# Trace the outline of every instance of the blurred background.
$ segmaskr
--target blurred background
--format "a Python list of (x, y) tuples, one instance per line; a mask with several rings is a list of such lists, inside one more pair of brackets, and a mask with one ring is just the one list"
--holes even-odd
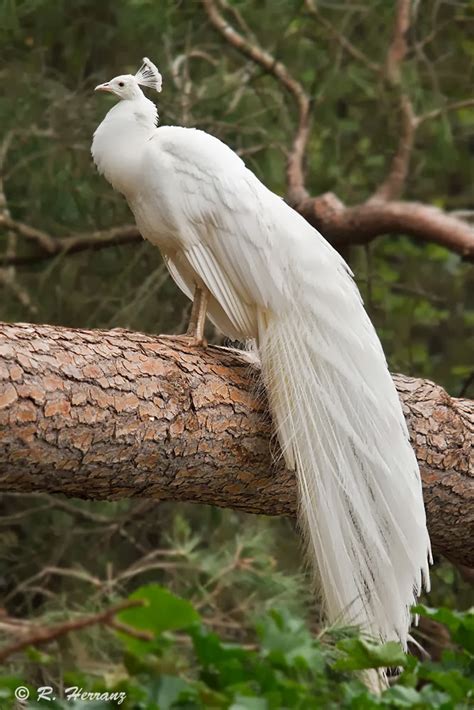
[[(125, 202), (96, 172), (90, 157), (91, 136), (114, 100), (93, 94), (93, 86), (121, 73), (135, 73), (144, 54), (157, 63), (164, 77), (163, 91), (157, 98), (161, 123), (201, 127), (227, 142), (272, 191), (285, 195), (285, 162), (297, 120), (291, 99), (274, 79), (229, 46), (215, 30), (199, 0), (6, 0), (0, 4), (0, 214), (28, 226), (23, 231), (0, 224), (0, 319), (90, 328), (127, 328), (153, 333), (180, 333), (185, 326), (190, 306), (169, 277), (157, 250), (145, 242), (94, 244), (99, 232), (134, 223)], [(0, 591), (7, 614), (49, 622), (100, 609), (146, 582), (157, 581), (192, 601), (212, 628), (227, 638), (245, 640), (261, 611), (278, 605), (316, 619), (308, 597), (297, 534), (291, 523), (198, 506), (156, 503), (146, 500), (112, 503), (90, 503), (45, 496), (4, 494), (0, 503)], [(305, 2), (294, 0), (235, 0), (218, 4), (227, 19), (253, 42), (271, 51), (303, 84), (314, 103), (314, 121), (306, 157), (307, 187), (312, 196), (331, 191), (350, 206), (364, 201), (384, 179), (401, 130), (396, 98), (379, 76), (391, 38), (395, 3), (384, 0)], [(456, 252), (394, 233), (344, 250), (394, 371), (435, 380), (455, 396), (474, 397), (474, 270)], [(473, 2), (434, 0), (428, 4), (416, 2), (402, 81), (418, 114), (429, 112), (471, 97), (474, 75)], [(404, 196), (473, 217), (474, 110), (469, 107), (443, 111), (419, 127)], [(45, 683), (55, 682), (71, 665), (87, 673), (107, 673), (115, 669), (115, 640), (98, 628), (58, 641), (47, 664), (32, 655), (14, 663), (29, 677)], [(473, 591), (457, 569), (439, 559), (429, 602), (464, 609)], [(85, 248), (48, 253), (46, 241), (91, 236)], [(219, 334), (209, 331), (209, 338), (220, 343)]]

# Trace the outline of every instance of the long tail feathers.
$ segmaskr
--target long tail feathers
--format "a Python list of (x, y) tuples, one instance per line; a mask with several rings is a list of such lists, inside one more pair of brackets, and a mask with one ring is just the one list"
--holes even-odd
[[(406, 648), (410, 623), (410, 609), (423, 585), (429, 587), (428, 558), (430, 553), (418, 466), (410, 444), (400, 404), (378, 340), (361, 306), (357, 304), (357, 315), (370, 335), (369, 342), (356, 338), (350, 348), (330, 320), (319, 317), (309, 306), (304, 313), (296, 309), (276, 315), (259, 313), (259, 348), (264, 379), (286, 464), (296, 470), (300, 496), (300, 523), (306, 538), (310, 560), (316, 561), (317, 576), (328, 621), (355, 624), (373, 638), (381, 641), (398, 640)], [(355, 324), (355, 332), (360, 332), (360, 322)]]

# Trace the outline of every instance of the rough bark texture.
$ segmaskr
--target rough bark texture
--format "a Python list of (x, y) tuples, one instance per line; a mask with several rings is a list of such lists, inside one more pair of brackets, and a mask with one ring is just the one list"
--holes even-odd
[(292, 206), (313, 226), (321, 232), (329, 242), (339, 249), (352, 245), (369, 243), (379, 235), (388, 233), (407, 234), (423, 241), (438, 243), (460, 254), (467, 260), (474, 260), (474, 230), (471, 226), (455, 217), (433, 206), (414, 202), (388, 201), (375, 198), (357, 206), (347, 207), (332, 193), (326, 193), (316, 198), (303, 198), (298, 202), (293, 202)]
[[(90, 499), (113, 499), (135, 496), (199, 502), (270, 515), (294, 515), (296, 506), (295, 477), (282, 466), (277, 443), (271, 440), (271, 425), (256, 369), (250, 365), (244, 354), (219, 348), (191, 349), (177, 338), (158, 337), (120, 330), (88, 331), (46, 326), (0, 324), (0, 490), (43, 491)], [(474, 497), (472, 451), (474, 424), (474, 402), (450, 398), (442, 388), (428, 381), (394, 375), (422, 471), (428, 522), (434, 550), (462, 564), (474, 566)]]

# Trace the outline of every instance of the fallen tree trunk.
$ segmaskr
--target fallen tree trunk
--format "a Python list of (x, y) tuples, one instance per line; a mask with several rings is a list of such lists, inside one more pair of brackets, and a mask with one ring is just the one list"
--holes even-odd
[[(121, 330), (91, 331), (23, 324), (0, 324), (0, 490), (21, 492), (40, 491), (90, 499), (113, 499), (137, 496), (205, 503), (268, 515), (295, 515), (296, 495), (294, 476), (284, 468), (276, 441), (271, 439), (271, 424), (257, 372), (244, 354), (222, 348), (192, 349), (177, 338), (163, 338)], [(394, 375), (423, 476), (424, 494), (433, 549), (458, 563), (474, 567), (474, 497), (472, 455), (474, 424), (474, 402), (451, 398), (442, 388), (428, 381)]]

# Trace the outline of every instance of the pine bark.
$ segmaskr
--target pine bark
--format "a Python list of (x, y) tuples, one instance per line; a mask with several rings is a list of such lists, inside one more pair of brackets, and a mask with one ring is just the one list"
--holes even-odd
[[(139, 496), (165, 500), (198, 502), (267, 515), (294, 515), (296, 510), (296, 488), (293, 474), (284, 469), (256, 369), (241, 352), (211, 346), (206, 350), (187, 347), (179, 338), (159, 337), (121, 330), (93, 331), (24, 324), (0, 324), (0, 490), (21, 492), (40, 491), (96, 500)], [(429, 381), (394, 374), (423, 477), (424, 496), (433, 549), (455, 562), (474, 567), (474, 476), (472, 450), (474, 427), (474, 402), (450, 397), (442, 388)]]

